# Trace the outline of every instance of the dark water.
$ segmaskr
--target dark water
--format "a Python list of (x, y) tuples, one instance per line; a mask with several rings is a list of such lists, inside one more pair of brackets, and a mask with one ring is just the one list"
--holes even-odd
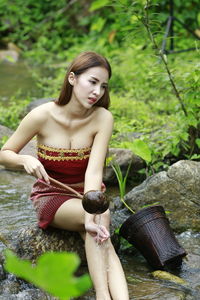
[[(19, 62), (13, 63), (0, 62), (0, 101), (1, 105), (7, 106), (11, 100), (13, 96), (19, 95), (22, 99), (28, 97), (34, 98), (38, 98), (42, 97), (43, 93), (37, 86), (36, 81), (34, 78), (33, 74), (36, 70), (36, 67), (33, 68), (29, 66), (25, 62), (20, 60)], [(40, 69), (42, 73), (42, 66)], [(39, 68), (37, 68), (38, 73)]]
[[(181, 270), (174, 274), (179, 276), (188, 282), (188, 286), (187, 288), (177, 284), (167, 281), (155, 279), (152, 275), (152, 270), (143, 257), (138, 252), (134, 251), (128, 254), (122, 253), (120, 256), (129, 286), (130, 298), (140, 300), (146, 299), (151, 300), (155, 299), (160, 300), (167, 299), (172, 300), (181, 300), (200, 299), (200, 234), (195, 234), (188, 231), (178, 236), (179, 241), (184, 247), (188, 253), (187, 260), (184, 260)], [(15, 229), (24, 227), (32, 223), (36, 222), (35, 214), (31, 203), (28, 199), (32, 184), (34, 182), (34, 178), (24, 174), (4, 170), (0, 168), (0, 233), (6, 233)], [(24, 291), (19, 293), (14, 299), (26, 299), (25, 296), (27, 292)], [(86, 295), (81, 297), (81, 299), (94, 299), (93, 293), (90, 292)], [(3, 249), (3, 244), (0, 243), (0, 249)], [(116, 189), (113, 193), (117, 194)], [(1, 299), (10, 299), (8, 298), (0, 298)]]

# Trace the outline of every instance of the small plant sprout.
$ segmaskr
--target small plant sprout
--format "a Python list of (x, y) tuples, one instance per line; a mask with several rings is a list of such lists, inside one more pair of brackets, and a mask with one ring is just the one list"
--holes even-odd
[(132, 161), (129, 163), (125, 176), (123, 176), (121, 169), (119, 165), (116, 161), (113, 161), (111, 165), (114, 171), (117, 178), (119, 187), (120, 195), (120, 199), (125, 206), (133, 213), (135, 213), (127, 204), (124, 199), (125, 194), (126, 190), (126, 187), (127, 179), (130, 169), (132, 162)]
[[(120, 199), (122, 202), (126, 207), (128, 209), (134, 214), (135, 213), (130, 206), (128, 206), (124, 199), (124, 198), (126, 191), (126, 187), (128, 175), (132, 164), (132, 159), (130, 162), (126, 171), (125, 176), (123, 176), (121, 169), (119, 165), (116, 161), (114, 158), (110, 159), (110, 163), (114, 171), (117, 178), (119, 187), (120, 195)], [(139, 156), (146, 161), (147, 165), (151, 162), (151, 151), (148, 146), (144, 141), (137, 139), (132, 142), (125, 142), (121, 144), (123, 147), (132, 150), (133, 153)]]

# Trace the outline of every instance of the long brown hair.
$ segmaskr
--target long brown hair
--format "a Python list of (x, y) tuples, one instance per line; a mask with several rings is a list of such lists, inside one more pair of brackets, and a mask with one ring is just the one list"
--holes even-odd
[[(108, 71), (109, 77), (110, 78), (112, 73), (111, 71), (111, 67), (109, 63), (105, 57), (101, 56), (101, 55), (91, 51), (87, 51), (82, 53), (74, 59), (74, 60), (69, 67), (65, 77), (64, 81), (59, 97), (55, 102), (57, 104), (61, 106), (65, 105), (70, 101), (72, 93), (73, 87), (69, 82), (68, 79), (70, 72), (72, 72), (76, 75), (79, 75), (85, 72), (87, 69), (98, 66), (103, 67)], [(101, 98), (95, 105), (96, 106), (100, 106), (105, 108), (108, 109), (110, 102), (110, 98), (108, 88), (106, 88), (104, 94)]]

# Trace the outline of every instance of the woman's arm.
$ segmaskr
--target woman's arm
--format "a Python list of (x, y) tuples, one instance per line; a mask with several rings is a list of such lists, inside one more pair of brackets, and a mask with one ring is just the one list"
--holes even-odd
[[(111, 113), (107, 110), (103, 110), (97, 121), (99, 126), (99, 129), (95, 136), (93, 143), (89, 161), (85, 177), (84, 191), (85, 193), (90, 190), (101, 190), (102, 183), (103, 177), (103, 170), (109, 142), (110, 138), (112, 134), (113, 126), (113, 118)], [(87, 231), (95, 237), (98, 235), (101, 243), (102, 242), (111, 236), (104, 226), (98, 227), (94, 222), (94, 215), (85, 212), (85, 227)], [(96, 235), (94, 234), (96, 231)]]
[(90, 190), (101, 190), (102, 181), (103, 177), (103, 170), (106, 156), (108, 148), (109, 141), (111, 137), (113, 128), (113, 119), (112, 114), (108, 111), (104, 109), (102, 110), (96, 121), (98, 124), (98, 130), (94, 138), (92, 148), (88, 165), (85, 176), (84, 191), (85, 193)]
[(24, 155), (18, 154), (21, 149), (37, 134), (39, 133), (40, 129), (47, 118), (42, 109), (38, 107), (30, 112), (21, 122), (18, 128), (3, 146), (0, 152), (0, 163), (6, 167), (11, 167), (22, 169), (24, 168), (27, 172), (27, 173), (35, 176), (39, 178), (43, 178), (48, 181), (47, 175), (41, 163), (37, 159), (30, 155)]

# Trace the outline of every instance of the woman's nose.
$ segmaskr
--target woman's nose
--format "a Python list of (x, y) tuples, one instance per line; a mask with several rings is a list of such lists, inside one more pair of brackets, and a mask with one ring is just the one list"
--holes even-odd
[(94, 90), (94, 94), (98, 96), (100, 95), (101, 91), (101, 87), (100, 86), (96, 86)]

